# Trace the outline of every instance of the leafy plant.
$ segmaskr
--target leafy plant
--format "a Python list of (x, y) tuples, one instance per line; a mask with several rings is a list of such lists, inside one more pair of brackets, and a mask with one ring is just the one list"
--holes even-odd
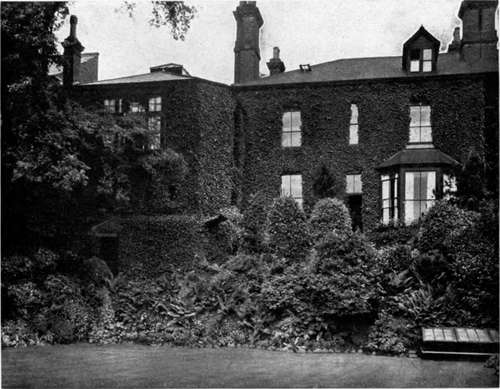
[(348, 210), (344, 203), (340, 200), (335, 198), (325, 198), (320, 200), (315, 204), (310, 216), (309, 222), (311, 226), (313, 239), (319, 241), (325, 237), (329, 233), (334, 233), (340, 236), (347, 236), (352, 233), (352, 227), (350, 215)]

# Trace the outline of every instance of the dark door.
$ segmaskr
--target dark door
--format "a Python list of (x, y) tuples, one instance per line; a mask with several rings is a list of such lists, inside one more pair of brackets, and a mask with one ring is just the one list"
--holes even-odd
[(352, 195), (348, 196), (348, 201), (347, 201), (350, 214), (352, 221), (353, 230), (360, 229), (358, 230), (362, 231), (362, 195), (361, 194), (357, 195)]

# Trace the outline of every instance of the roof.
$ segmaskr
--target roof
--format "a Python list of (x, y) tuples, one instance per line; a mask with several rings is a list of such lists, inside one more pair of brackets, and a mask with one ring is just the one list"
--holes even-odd
[(385, 161), (376, 168), (379, 169), (383, 169), (397, 166), (414, 165), (449, 165), (451, 166), (460, 164), (455, 159), (435, 148), (420, 148), (408, 149), (408, 148), (400, 151)]
[[(400, 78), (422, 77), (422, 73), (410, 73), (403, 70), (401, 64), (401, 56), (388, 56), (386, 57), (374, 57), (343, 59), (327, 62), (311, 66), (311, 71), (294, 70), (235, 85), (240, 86), (257, 86), (304, 83), (343, 81)], [(497, 59), (485, 59), (470, 64), (459, 59), (459, 53), (439, 53), (436, 72), (424, 73), (426, 77), (445, 75), (454, 75), (490, 72), (498, 72)]]
[[(97, 79), (98, 60), (99, 54), (98, 52), (91, 52), (87, 53), (82, 53), (81, 56), (80, 79), (84, 82), (90, 82)], [(62, 82), (63, 72), (62, 66), (55, 64), (51, 64), (49, 67), (49, 76), (53, 76), (57, 78)]]
[(194, 77), (178, 75), (162, 71), (154, 72), (136, 75), (104, 80), (83, 84), (80, 85), (112, 85), (119, 84), (142, 83), (152, 82), (167, 81), (171, 81), (191, 79)]

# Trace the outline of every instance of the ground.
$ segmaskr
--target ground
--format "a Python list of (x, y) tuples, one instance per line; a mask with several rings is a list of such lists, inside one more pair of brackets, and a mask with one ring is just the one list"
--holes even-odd
[(188, 387), (411, 387), (498, 387), (498, 379), (491, 369), (485, 368), (483, 362), (454, 361), (434, 361), (411, 358), (388, 357), (359, 354), (295, 353), (249, 349), (199, 349), (177, 348), (165, 346), (117, 345), (98, 346), (87, 344), (45, 346), (2, 350), (2, 388), (18, 387), (29, 388), (77, 388)]

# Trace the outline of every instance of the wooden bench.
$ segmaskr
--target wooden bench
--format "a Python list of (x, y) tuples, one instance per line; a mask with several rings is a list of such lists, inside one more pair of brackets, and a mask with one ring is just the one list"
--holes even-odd
[(422, 338), (421, 357), (457, 357), (461, 356), (468, 357), (477, 357), (481, 358), (490, 356), (499, 352), (499, 335), (498, 331), (491, 329), (463, 328), (422, 328)]

